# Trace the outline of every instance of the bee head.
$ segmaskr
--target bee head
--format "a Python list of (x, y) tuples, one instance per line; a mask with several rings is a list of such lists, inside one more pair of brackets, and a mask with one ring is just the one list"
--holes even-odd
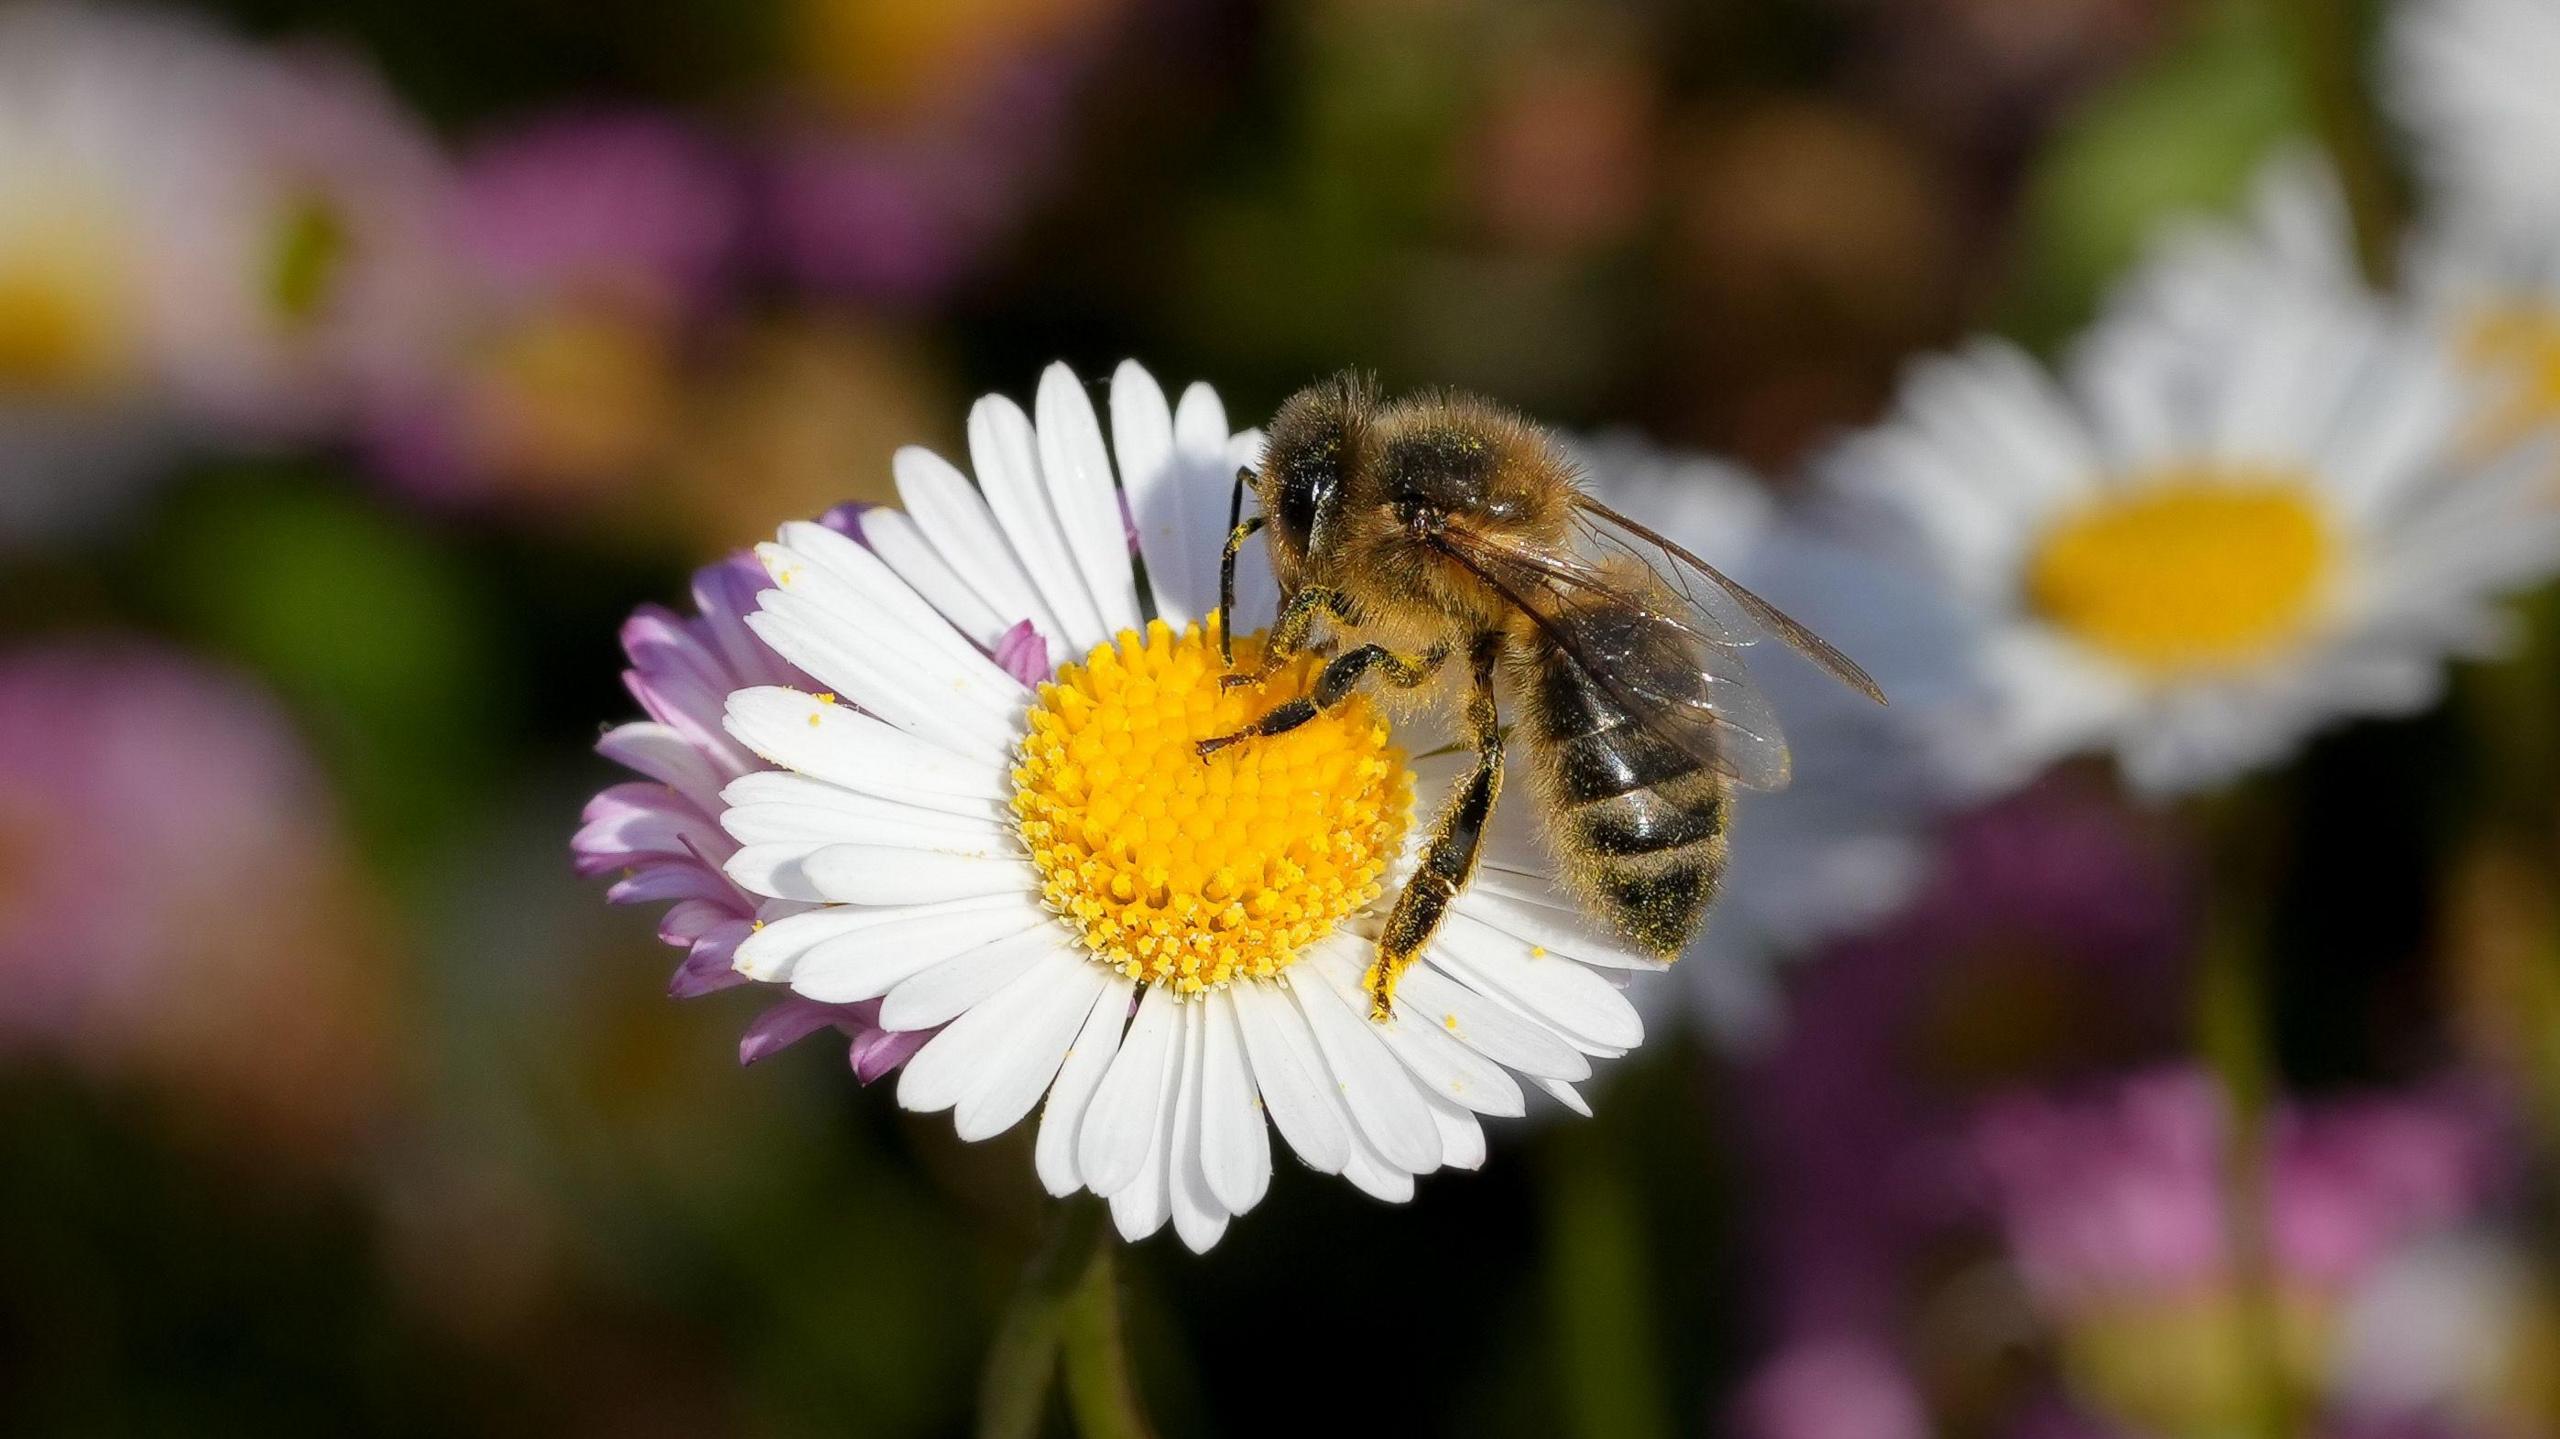
[(1284, 587), (1294, 587), (1311, 560), (1320, 568), (1334, 540), (1355, 466), (1360, 465), (1371, 416), (1379, 403), (1373, 382), (1348, 370), (1294, 394), (1281, 407), (1271, 423), (1257, 481), (1257, 493), (1268, 528), (1274, 571)]

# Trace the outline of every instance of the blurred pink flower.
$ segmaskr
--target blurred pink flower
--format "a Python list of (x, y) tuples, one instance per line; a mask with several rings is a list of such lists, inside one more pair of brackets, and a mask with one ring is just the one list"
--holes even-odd
[[(804, 908), (781, 901), (758, 901), (732, 884), (722, 866), (740, 847), (717, 822), (729, 782), (771, 768), (724, 730), (725, 701), (733, 690), (768, 685), (815, 687), (771, 650), (745, 623), (770, 581), (755, 556), (741, 554), (697, 572), (693, 585), (696, 614), (687, 618), (657, 606), (642, 606), (623, 627), (627, 685), (650, 719), (618, 726), (599, 740), (599, 752), (644, 778), (610, 786), (589, 802), (571, 848), (581, 875), (620, 874), (607, 896), (614, 903), (669, 903), (658, 930), (663, 941), (687, 951), (669, 985), (675, 998), (691, 998), (747, 983), (731, 966), (738, 944), (762, 922)], [(878, 1027), (879, 1001), (827, 1005), (792, 995), (764, 1010), (749, 1024), (740, 1046), (741, 1063), (753, 1063), (822, 1029), (833, 1028), (851, 1039), (850, 1062), (864, 1084), (894, 1071), (937, 1031), (888, 1032)], [(1048, 646), (1026, 623), (1006, 633), (995, 657), (1018, 677), (1046, 678)], [(841, 506), (821, 522), (861, 540), (859, 507)]]
[(467, 157), (459, 186), (455, 241), (481, 287), (514, 303), (541, 303), (570, 292), (605, 291), (639, 304), (694, 311), (714, 301), (736, 257), (743, 221), (743, 171), (726, 150), (677, 119), (650, 110), (561, 113), (494, 138)]
[(935, 300), (969, 275), (1030, 203), (1062, 150), (1075, 67), (1062, 58), (1027, 62), (1009, 69), (969, 104), (888, 129), (836, 117), (808, 114), (782, 123), (770, 145), (758, 184), (762, 242), (775, 269), (804, 287), (856, 299), (917, 305)]
[[(2232, 1280), (2224, 1181), (2229, 1118), (2225, 1097), (2209, 1074), (2175, 1068), (2139, 1076), (2092, 1097), (2019, 1095), (1988, 1107), (1971, 1140), (2011, 1254), (2039, 1304), (2064, 1317), (2125, 1299), (2147, 1299), (2227, 1286)], [(2269, 1140), (2270, 1245), (2281, 1285), (2329, 1295), (2354, 1286), (2395, 1250), (2469, 1219), (2493, 1188), (2499, 1139), (2480, 1107), (2449, 1097), (2393, 1097), (2284, 1106), (2271, 1118)]]
[(1983, 1094), (2167, 1052), (2179, 1039), (2179, 976), (2193, 915), (2184, 863), (2161, 831), (2094, 787), (2065, 775), (1948, 824), (1938, 839), (1932, 881), (1897, 918), (1810, 961), (1790, 999), (1791, 1027), (1752, 1071), (1774, 1259), (1781, 1269), (1782, 1330), (1816, 1333), (1887, 1323), (1899, 1304), (1901, 1266), (1914, 1249), (1967, 1212), (1971, 1194), (1962, 1136), (1971, 1105)]
[(344, 850), (322, 779), (273, 702), (241, 680), (176, 655), (130, 645), (64, 645), (0, 654), (0, 1031), (0, 1057), (65, 1061), (101, 1079), (154, 1082), (220, 1132), (325, 1148), (348, 1139), (378, 1111), (392, 1081), (387, 990), (392, 976), (367, 897)]
[(681, 363), (695, 327), (714, 313), (732, 279), (742, 234), (745, 175), (721, 147), (674, 118), (642, 110), (561, 114), (495, 138), (467, 157), (445, 222), (456, 268), (433, 362), (407, 394), (377, 413), (371, 438), (376, 459), (393, 479), (444, 498), (574, 498), (627, 487), (660, 459), (677, 423)]

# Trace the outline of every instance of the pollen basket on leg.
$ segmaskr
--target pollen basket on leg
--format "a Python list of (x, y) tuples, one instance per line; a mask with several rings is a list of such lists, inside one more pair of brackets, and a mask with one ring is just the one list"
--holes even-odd
[[(1013, 808), (1049, 907), (1076, 930), (1095, 957), (1135, 979), (1196, 993), (1241, 978), (1270, 978), (1375, 897), (1411, 821), (1413, 778), (1383, 716), (1358, 696), (1286, 734), (1251, 740), (1202, 759), (1197, 742), (1235, 731), (1277, 704), (1310, 691), (1314, 657), (1299, 655), (1261, 684), (1225, 689), (1214, 634), (1194, 626), (1177, 635), (1159, 621), (1099, 648), (1040, 688), (1013, 775)], [(1260, 659), (1259, 635), (1237, 643), (1238, 670), (1249, 673)]]

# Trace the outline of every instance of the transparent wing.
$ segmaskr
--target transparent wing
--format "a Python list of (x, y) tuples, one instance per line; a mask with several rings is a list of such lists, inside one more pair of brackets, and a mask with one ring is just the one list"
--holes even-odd
[(1887, 698), (1871, 676), (1842, 652), (1687, 549), (1585, 494), (1576, 496), (1577, 518), (1584, 533), (1597, 545), (1627, 554), (1652, 570), (1702, 617), (1701, 627), (1720, 631), (1731, 645), (1750, 644), (1763, 634), (1777, 637), (1843, 683), (1881, 704)]
[(1771, 791), (1785, 787), (1791, 774), (1789, 751), (1771, 705), (1747, 676), (1736, 639), (1727, 638), (1722, 625), (1687, 603), (1651, 567), (1612, 568), (1575, 554), (1449, 525), (1437, 538), (1440, 548), (1533, 619), (1547, 638), (1589, 677), (1614, 709), (1695, 760), (1746, 787)]

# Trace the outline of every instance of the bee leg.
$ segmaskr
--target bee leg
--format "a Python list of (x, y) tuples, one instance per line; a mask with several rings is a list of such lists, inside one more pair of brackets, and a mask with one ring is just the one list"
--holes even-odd
[(1382, 1023), (1390, 1018), (1395, 986), (1437, 930), (1450, 905), (1474, 876), (1503, 775), (1503, 746), (1493, 677), (1502, 646), (1499, 634), (1480, 635), (1472, 648), (1473, 686), (1464, 713), (1477, 756), (1477, 767), (1444, 807), (1412, 878), (1398, 895), (1381, 932), (1376, 958), (1363, 983), (1371, 1002), (1371, 1018)]
[(1243, 496), (1254, 475), (1250, 468), (1238, 468), (1231, 496), (1229, 531), (1223, 548), (1220, 571), (1218, 625), (1221, 660), (1228, 669), (1233, 667), (1232, 640), (1236, 567), (1241, 547), (1265, 525), (1265, 517), (1258, 515), (1248, 520), (1241, 516)]
[(1278, 705), (1241, 731), (1198, 742), (1198, 751), (1203, 758), (1246, 739), (1284, 734), (1345, 702), (1364, 678), (1375, 668), (1396, 688), (1412, 688), (1424, 683), (1447, 657), (1445, 645), (1414, 656), (1400, 656), (1380, 645), (1367, 644), (1330, 659), (1319, 673), (1311, 694)]
[[(1306, 585), (1291, 594), (1283, 606), (1266, 640), (1260, 664), (1251, 674), (1231, 674), (1221, 677), (1222, 690), (1261, 683), (1304, 646), (1318, 618), (1330, 618), (1338, 623), (1346, 621), (1351, 613), (1350, 599), (1339, 590), (1328, 586)], [(1226, 631), (1221, 627), (1222, 648), (1227, 642)], [(1224, 656), (1232, 667), (1232, 654)]]

